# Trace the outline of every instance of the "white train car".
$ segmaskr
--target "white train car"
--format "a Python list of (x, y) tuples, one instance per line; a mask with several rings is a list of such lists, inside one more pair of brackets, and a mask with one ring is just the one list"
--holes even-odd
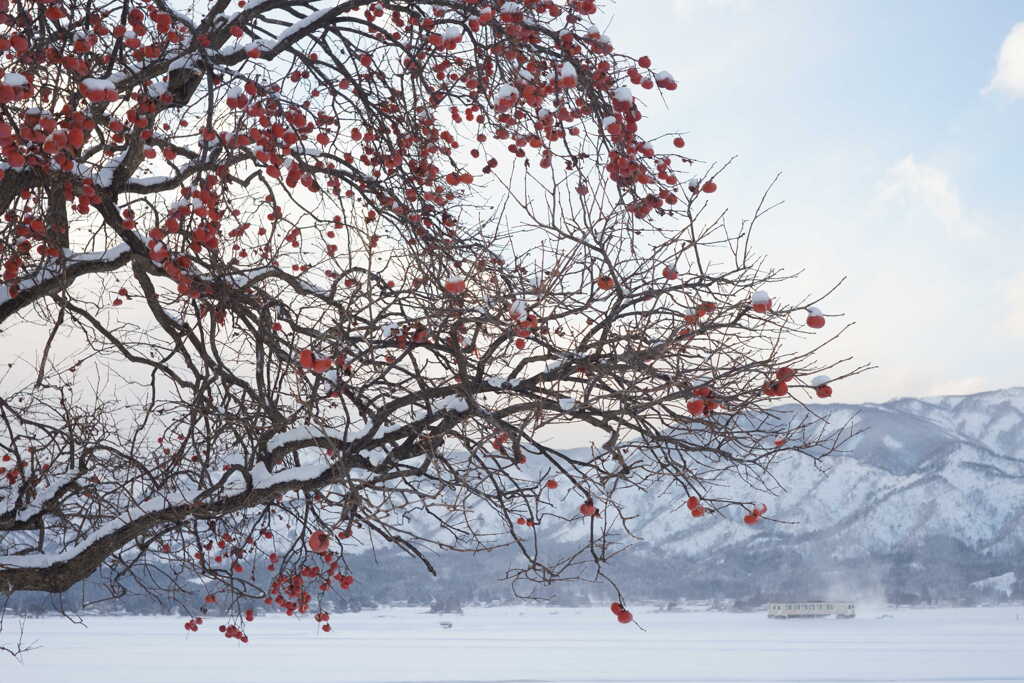
[(852, 618), (856, 616), (854, 603), (850, 602), (796, 602), (792, 603), (769, 603), (768, 608), (768, 618), (799, 618), (824, 617), (833, 615), (837, 618)]

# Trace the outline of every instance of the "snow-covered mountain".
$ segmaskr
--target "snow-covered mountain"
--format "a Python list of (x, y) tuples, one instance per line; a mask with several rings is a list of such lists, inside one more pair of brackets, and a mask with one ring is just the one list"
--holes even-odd
[(639, 517), (631, 527), (645, 541), (637, 550), (649, 562), (663, 560), (685, 564), (692, 586), (765, 580), (770, 589), (784, 590), (805, 580), (823, 592), (836, 592), (828, 587), (837, 584), (862, 592), (873, 589), (912, 601), (936, 594), (952, 598), (971, 583), (1015, 569), (1020, 577), (1024, 568), (1024, 387), (970, 395), (920, 399), (904, 398), (880, 404), (818, 406), (836, 426), (851, 420), (857, 434), (845, 445), (844, 452), (828, 457), (819, 468), (808, 458), (792, 457), (779, 463), (773, 472), (781, 486), (770, 496), (737, 484), (733, 498), (766, 501), (770, 517), (787, 523), (744, 524), (737, 514), (692, 519), (677, 501), (649, 494), (634, 502)]
[(836, 559), (849, 559), (907, 548), (935, 536), (956, 538), (973, 551), (1001, 555), (1020, 551), (1024, 544), (1024, 387), (972, 395), (929, 399), (901, 399), (882, 404), (833, 405), (823, 409), (833, 424), (842, 424), (852, 417), (854, 430), (860, 432), (846, 444), (844, 453), (828, 457), (819, 468), (807, 458), (792, 457), (780, 463), (773, 472), (782, 486), (773, 498), (736, 488), (738, 499), (766, 499), (772, 518), (795, 523), (744, 525), (737, 515), (690, 519), (685, 510), (672, 512), (679, 502), (650, 498), (634, 528), (647, 542), (667, 553), (701, 557), (739, 545), (754, 548), (761, 545), (827, 548)]

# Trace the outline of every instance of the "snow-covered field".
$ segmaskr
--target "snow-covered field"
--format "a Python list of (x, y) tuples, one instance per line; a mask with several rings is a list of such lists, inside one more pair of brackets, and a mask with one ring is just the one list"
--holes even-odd
[[(764, 613), (660, 613), (635, 606), (634, 611), (645, 630), (619, 625), (605, 608), (469, 608), (463, 616), (437, 616), (414, 609), (390, 609), (332, 616), (333, 633), (316, 632), (312, 621), (266, 616), (249, 625), (250, 644), (224, 640), (211, 619), (199, 634), (186, 634), (180, 617), (89, 617), (83, 627), (55, 617), (26, 621), (26, 636), (39, 642), (41, 648), (27, 654), (23, 665), (8, 657), (0, 659), (0, 683), (219, 683), (420, 682), (433, 681), (460, 682), (621, 681), (1024, 681), (1024, 608), (901, 610), (861, 610), (856, 620), (768, 620)], [(12, 625), (8, 619), (2, 639), (8, 639)], [(440, 621), (452, 621), (452, 629), (441, 629)]]

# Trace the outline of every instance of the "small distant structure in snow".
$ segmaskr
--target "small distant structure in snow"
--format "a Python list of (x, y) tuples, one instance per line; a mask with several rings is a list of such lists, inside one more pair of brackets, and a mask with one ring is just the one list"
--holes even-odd
[(453, 623), (449, 621), (442, 621), (441, 623), (440, 621), (440, 626), (444, 629), (449, 629), (453, 628)]
[(809, 602), (775, 603), (768, 604), (768, 618), (803, 618), (824, 617), (833, 615), (839, 618), (852, 618), (856, 617), (855, 604), (851, 602), (830, 602), (813, 601)]

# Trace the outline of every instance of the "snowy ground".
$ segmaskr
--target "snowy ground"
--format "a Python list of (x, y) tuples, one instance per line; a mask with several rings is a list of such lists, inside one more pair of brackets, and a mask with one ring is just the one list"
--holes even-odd
[[(333, 615), (333, 633), (316, 633), (312, 620), (260, 617), (248, 629), (252, 641), (247, 646), (223, 639), (211, 619), (199, 634), (185, 634), (180, 617), (89, 617), (84, 627), (54, 617), (27, 621), (26, 636), (42, 645), (19, 664), (9, 657), (0, 658), (0, 683), (215, 683), (427, 682), (512, 682), (781, 681), (1024, 681), (1024, 608), (905, 610), (861, 610), (856, 620), (768, 620), (764, 613), (659, 613), (636, 606), (634, 612), (647, 631), (617, 624), (607, 609), (526, 608), (469, 609), (464, 616), (439, 617), (410, 608)], [(450, 631), (439, 627), (442, 620), (454, 622)]]

